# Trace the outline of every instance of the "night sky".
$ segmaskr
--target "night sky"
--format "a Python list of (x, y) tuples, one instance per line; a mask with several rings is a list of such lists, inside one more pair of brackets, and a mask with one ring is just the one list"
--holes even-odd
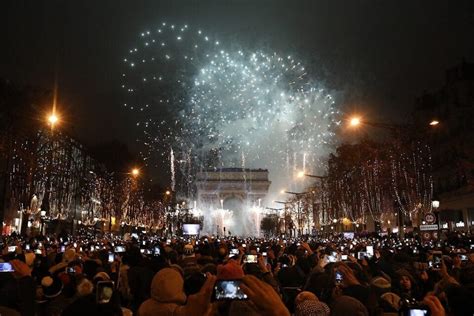
[(324, 81), (326, 86), (342, 93), (341, 108), (361, 111), (378, 120), (400, 115), (400, 109), (408, 110), (416, 97), (425, 91), (439, 88), (444, 82), (444, 71), (463, 60), (474, 61), (474, 0), (442, 1), (316, 1), (228, 1), (156, 1), (91, 0), (79, 1), (12, 0), (2, 2), (0, 13), (1, 36), (0, 63), (0, 77), (16, 82), (52, 89), (56, 72), (58, 77), (60, 106), (64, 111), (77, 136), (89, 144), (112, 139), (120, 139), (136, 149), (134, 119), (121, 107), (123, 97), (120, 87), (120, 75), (124, 67), (122, 60), (141, 32), (155, 27), (162, 21), (179, 24), (187, 24), (213, 35), (226, 42), (234, 42), (250, 48), (264, 47), (285, 54), (291, 51), (320, 72), (312, 75)]

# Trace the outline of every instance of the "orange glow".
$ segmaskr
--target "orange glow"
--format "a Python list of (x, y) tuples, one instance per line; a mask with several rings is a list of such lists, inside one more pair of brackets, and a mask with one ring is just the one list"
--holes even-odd
[(50, 114), (47, 119), (51, 126), (53, 127), (58, 123), (59, 119), (57, 115), (54, 112)]
[(360, 118), (358, 117), (354, 117), (350, 119), (350, 126), (355, 127), (360, 125), (361, 123)]

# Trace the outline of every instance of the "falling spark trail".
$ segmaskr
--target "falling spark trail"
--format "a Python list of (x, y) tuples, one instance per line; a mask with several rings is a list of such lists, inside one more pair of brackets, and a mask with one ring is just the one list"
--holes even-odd
[(307, 152), (303, 153), (303, 166), (302, 171), (305, 172), (306, 172), (306, 153)]
[[(237, 168), (268, 169), (271, 184), (267, 198), (262, 204), (275, 200), (281, 189), (289, 186), (301, 165), (297, 159), (303, 156), (302, 166), (308, 174), (321, 168), (321, 160), (332, 150), (334, 142), (334, 128), (339, 121), (340, 114), (333, 97), (316, 78), (319, 74), (304, 68), (302, 62), (291, 55), (246, 48), (235, 49), (237, 44), (223, 42), (200, 30), (163, 23), (157, 28), (144, 31), (123, 60), (125, 68), (122, 74), (122, 89), (126, 97), (123, 106), (136, 114), (137, 126), (144, 131), (140, 140), (149, 149), (143, 153), (148, 164), (170, 163), (172, 189), (179, 192), (195, 192), (193, 179), (197, 172), (217, 168)], [(251, 209), (253, 201), (245, 201)], [(213, 208), (220, 208), (217, 201)]]
[(175, 158), (173, 149), (171, 147), (170, 154), (170, 159), (171, 177), (171, 185), (172, 191), (175, 191), (176, 182), (175, 165)]

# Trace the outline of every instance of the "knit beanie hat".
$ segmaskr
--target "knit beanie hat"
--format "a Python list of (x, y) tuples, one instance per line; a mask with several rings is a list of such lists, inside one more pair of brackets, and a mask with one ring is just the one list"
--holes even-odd
[(382, 294), (390, 291), (391, 289), (391, 284), (389, 281), (382, 277), (375, 277), (371, 282), (371, 286), (374, 291), (378, 294), (378, 296), (382, 295)]
[(390, 292), (383, 294), (380, 298), (380, 306), (383, 308), (384, 312), (397, 312), (400, 308), (400, 298), (397, 294)]
[(413, 280), (413, 275), (408, 271), (407, 270), (402, 268), (402, 269), (397, 270), (396, 272), (398, 277), (400, 278), (404, 276), (409, 278), (412, 282), (413, 284), (414, 278)]
[(329, 316), (330, 312), (330, 310), (328, 306), (324, 303), (317, 300), (305, 300), (297, 304), (295, 308), (295, 316)]

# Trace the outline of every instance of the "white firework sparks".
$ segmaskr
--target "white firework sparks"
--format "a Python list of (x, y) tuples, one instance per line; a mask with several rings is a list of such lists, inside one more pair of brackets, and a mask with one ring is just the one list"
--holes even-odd
[(321, 165), (321, 160), (328, 152), (334, 135), (332, 130), (339, 117), (333, 96), (319, 84), (313, 81), (302, 63), (291, 56), (284, 56), (274, 53), (269, 54), (262, 51), (227, 50), (222, 43), (198, 30), (191, 30), (187, 25), (180, 27), (164, 24), (156, 30), (142, 33), (140, 44), (130, 50), (129, 56), (124, 60), (128, 69), (123, 75), (124, 82), (122, 86), (129, 97), (125, 106), (135, 111), (145, 135), (143, 140), (149, 150), (147, 156), (156, 158), (154, 153), (159, 152), (166, 159), (166, 148), (173, 147), (182, 178), (188, 183), (192, 173), (202, 168), (215, 167), (241, 167), (243, 163), (250, 168), (268, 168), (272, 185), (271, 190), (277, 192), (294, 180), (287, 170), (304, 170), (308, 173), (317, 172)]

